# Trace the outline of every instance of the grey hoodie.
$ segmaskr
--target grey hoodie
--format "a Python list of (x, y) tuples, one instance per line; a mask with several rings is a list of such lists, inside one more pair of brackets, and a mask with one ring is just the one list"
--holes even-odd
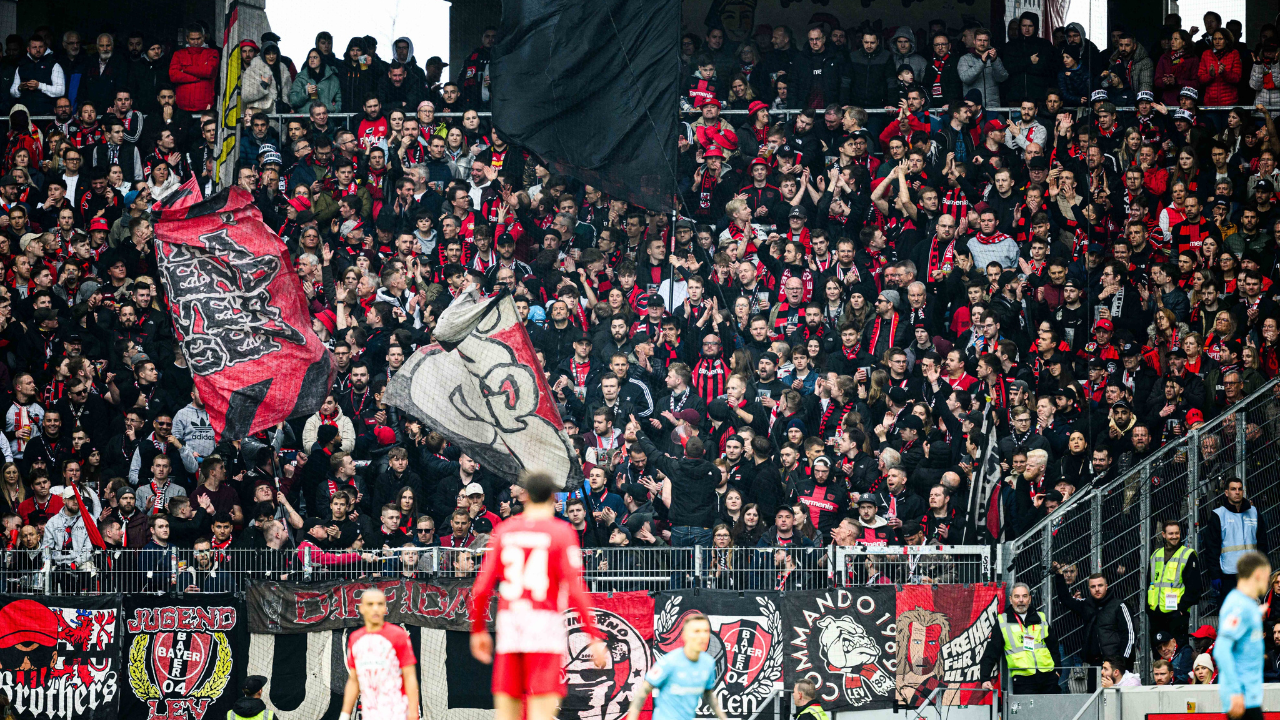
[[(915, 83), (923, 85), (927, 62), (924, 57), (916, 52), (915, 37), (911, 28), (905, 25), (900, 27), (890, 39), (888, 45), (891, 55), (891, 62), (892, 66), (888, 85), (891, 91), (897, 89), (897, 71), (899, 66), (903, 64), (909, 65), (913, 68)], [(905, 54), (898, 53), (897, 41), (899, 37), (908, 39), (911, 44), (909, 52)]]

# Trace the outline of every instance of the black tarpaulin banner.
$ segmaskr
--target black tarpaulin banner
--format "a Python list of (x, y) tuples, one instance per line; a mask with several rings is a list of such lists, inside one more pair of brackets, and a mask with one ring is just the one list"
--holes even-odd
[(126, 595), (124, 601), (124, 626), (122, 650), (127, 681), (122, 683), (120, 717), (129, 720), (222, 720), (240, 695), (249, 651), (248, 623), (242, 606), (233, 594), (191, 594), (182, 600), (148, 595)]
[(0, 595), (0, 691), (8, 698), (11, 715), (19, 720), (115, 720), (119, 708), (121, 672), (118, 617), (121, 608), (117, 596), (51, 597)]
[(246, 602), (250, 632), (255, 633), (289, 634), (357, 627), (364, 625), (357, 608), (364, 589), (377, 587), (386, 595), (388, 611), (386, 622), (445, 630), (470, 631), (467, 605), (471, 592), (471, 581), (449, 581), (437, 583), (403, 579), (397, 580), (297, 584), (276, 582), (258, 582), (251, 585), (246, 595)]
[(680, 1), (672, 0), (504, 0), (500, 40), (492, 52), (490, 97), (496, 127), (514, 142), (531, 150), (560, 172), (651, 210), (671, 210), (675, 191), (675, 165), (678, 111)]
[[(723, 592), (690, 590), (686, 591), (667, 591), (656, 594), (654, 605), (654, 628), (655, 660), (682, 647), (681, 632), (684, 617), (699, 612), (708, 616), (713, 631), (708, 651), (715, 660), (717, 681), (715, 693), (728, 718), (735, 720), (770, 720), (775, 718), (774, 698), (783, 688), (784, 624), (778, 602), (782, 595), (772, 592)], [(704, 704), (699, 708), (699, 717), (712, 717)]]
[(794, 592), (785, 593), (779, 600), (786, 632), (784, 674), (788, 688), (804, 678), (812, 681), (824, 708), (830, 711), (887, 709), (893, 706), (896, 687), (894, 671), (895, 645), (896, 595), (894, 585), (884, 585), (861, 588)]

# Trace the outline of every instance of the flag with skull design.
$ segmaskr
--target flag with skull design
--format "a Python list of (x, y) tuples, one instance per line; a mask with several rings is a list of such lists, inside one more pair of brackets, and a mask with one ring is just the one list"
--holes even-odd
[(194, 178), (154, 207), (158, 271), (166, 292), (174, 329), (217, 439), (242, 439), (290, 418), (315, 413), (323, 402), (335, 371), (330, 353), (312, 330), (306, 297), (287, 250), (280, 238), (266, 225), (250, 194), (234, 185), (205, 200)]
[(509, 295), (485, 297), (474, 287), (460, 293), (441, 315), (434, 330), (437, 343), (420, 349), (407, 360), (388, 384), (384, 401), (423, 422), (490, 471), (514, 481), (525, 470), (548, 472), (560, 486), (581, 481), (582, 471), (529, 336)]

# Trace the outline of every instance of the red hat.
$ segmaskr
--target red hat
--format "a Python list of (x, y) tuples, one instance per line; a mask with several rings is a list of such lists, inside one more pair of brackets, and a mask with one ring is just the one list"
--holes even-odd
[(300, 212), (311, 209), (311, 203), (309, 198), (302, 196), (296, 196), (287, 200), (288, 203), (295, 211)]
[(374, 434), (376, 439), (380, 445), (384, 446), (394, 444), (396, 441), (395, 432), (390, 427), (384, 426), (380, 426), (375, 429)]
[(316, 319), (320, 321), (330, 335), (334, 333), (336, 329), (336, 315), (334, 311), (326, 309), (316, 314)]
[(1095, 324), (1094, 329), (1102, 329), (1110, 332), (1114, 332), (1114, 326), (1111, 320), (1107, 319), (1100, 319)]
[(109, 226), (108, 221), (104, 218), (98, 217), (91, 220), (89, 227), (90, 231), (96, 230), (109, 231)]
[(251, 47), (255, 52), (259, 51), (259, 46), (252, 40), (247, 39), (243, 40), (239, 43), (239, 47)]
[(39, 602), (24, 599), (11, 602), (0, 609), (0, 648), (9, 648), (18, 644), (35, 643), (45, 647), (57, 645), (59, 626), (57, 617), (49, 608)]
[(716, 157), (723, 158), (725, 157), (723, 150), (718, 146), (713, 146), (703, 152), (704, 158)]
[(761, 101), (757, 100), (750, 103), (748, 108), (749, 114), (753, 115), (760, 110), (768, 110), (768, 105)]
[(1193, 409), (1188, 410), (1186, 420), (1188, 425), (1192, 425), (1205, 422), (1203, 414), (1201, 410), (1193, 408)]
[[(1216, 630), (1213, 626), (1205, 624), (1199, 627), (1195, 632), (1191, 633), (1191, 637), (1200, 638), (1216, 639)], [(1191, 412), (1199, 413), (1198, 409)], [(1188, 417), (1191, 415), (1188, 412)]]
[(999, 118), (994, 118), (985, 123), (983, 130), (985, 132), (1001, 131), (1006, 129), (1007, 125)]
[(709, 97), (704, 99), (699, 103), (697, 107), (700, 108), (708, 104), (712, 104), (719, 108), (723, 106), (717, 98), (713, 97)]
[(750, 166), (761, 165), (768, 167), (769, 161), (762, 157), (756, 157), (749, 164)]

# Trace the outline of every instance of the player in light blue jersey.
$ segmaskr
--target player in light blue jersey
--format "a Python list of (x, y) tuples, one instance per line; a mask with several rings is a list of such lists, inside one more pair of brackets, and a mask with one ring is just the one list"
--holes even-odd
[(1227, 596), (1219, 612), (1220, 621), (1213, 653), (1219, 672), (1218, 683), (1222, 705), (1232, 719), (1262, 720), (1264, 646), (1261, 608), (1258, 601), (1268, 589), (1270, 570), (1269, 560), (1259, 552), (1248, 552), (1237, 560), (1237, 586)]
[(666, 654), (650, 669), (631, 703), (627, 720), (637, 720), (649, 695), (657, 690), (654, 703), (653, 720), (694, 720), (700, 702), (706, 702), (718, 720), (728, 720), (714, 693), (717, 677), (715, 661), (706, 651), (710, 642), (711, 628), (709, 619), (703, 614), (693, 614), (686, 617), (682, 626), (683, 647)]

